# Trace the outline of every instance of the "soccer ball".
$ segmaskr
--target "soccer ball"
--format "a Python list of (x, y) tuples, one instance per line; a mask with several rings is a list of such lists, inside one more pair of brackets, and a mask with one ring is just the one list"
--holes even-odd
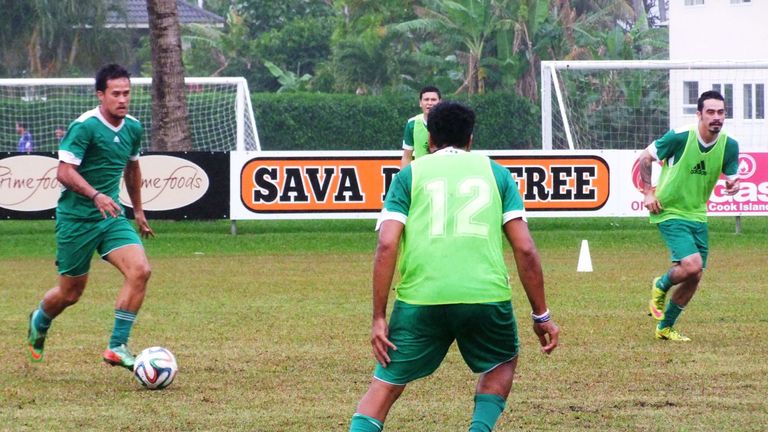
[(168, 349), (161, 347), (152, 347), (143, 350), (136, 358), (133, 373), (136, 380), (146, 388), (153, 390), (163, 389), (172, 383), (178, 371), (178, 367), (175, 357)]

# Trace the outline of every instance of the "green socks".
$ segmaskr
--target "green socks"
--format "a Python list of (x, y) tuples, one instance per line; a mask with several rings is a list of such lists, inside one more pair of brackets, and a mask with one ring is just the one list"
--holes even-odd
[(52, 322), (52, 318), (45, 313), (43, 309), (43, 303), (41, 302), (37, 310), (33, 311), (32, 323), (37, 331), (40, 333), (45, 334), (48, 330)]
[(383, 429), (383, 423), (378, 420), (374, 418), (357, 413), (355, 413), (352, 418), (350, 426), (349, 432), (381, 432)]
[(469, 432), (488, 432), (492, 431), (505, 406), (505, 400), (500, 396), (493, 394), (476, 394), (474, 399), (475, 401), (475, 409), (469, 429)]
[(661, 291), (666, 292), (674, 285), (670, 279), (669, 276), (669, 272), (666, 272), (656, 283), (656, 287), (661, 290)]
[(672, 301), (669, 301), (666, 307), (664, 318), (658, 325), (658, 329), (662, 329), (668, 327), (673, 327), (680, 314), (683, 312), (684, 307), (678, 305)]
[(136, 318), (136, 313), (118, 309), (115, 309), (115, 321), (111, 338), (110, 337), (109, 348), (113, 348), (127, 343), (131, 330)]

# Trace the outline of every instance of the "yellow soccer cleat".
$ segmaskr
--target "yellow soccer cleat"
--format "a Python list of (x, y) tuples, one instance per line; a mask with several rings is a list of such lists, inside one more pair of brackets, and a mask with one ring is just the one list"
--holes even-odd
[(666, 340), (683, 342), (687, 342), (691, 341), (691, 339), (681, 334), (671, 327), (666, 327), (661, 329), (657, 328), (655, 334), (656, 339), (662, 340)]
[(656, 283), (660, 278), (659, 276), (653, 280), (652, 286), (651, 299), (649, 302), (649, 315), (653, 317), (655, 320), (659, 321), (663, 320), (665, 315), (664, 312), (666, 297), (666, 292), (663, 291), (656, 287)]

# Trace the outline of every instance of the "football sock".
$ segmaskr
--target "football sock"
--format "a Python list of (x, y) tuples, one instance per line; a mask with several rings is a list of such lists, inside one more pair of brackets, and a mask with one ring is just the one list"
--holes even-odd
[(35, 327), (38, 332), (42, 333), (46, 333), (50, 326), (53, 319), (45, 313), (43, 309), (43, 302), (41, 301), (38, 309), (34, 311), (32, 319), (32, 323)]
[(658, 325), (658, 329), (662, 329), (668, 327), (672, 327), (684, 309), (684, 307), (677, 304), (672, 301), (669, 301), (666, 307), (664, 318)]
[(669, 272), (666, 272), (656, 283), (656, 287), (660, 289), (661, 291), (666, 292), (674, 285), (670, 279), (669, 276)]
[(474, 399), (475, 403), (475, 408), (469, 430), (469, 432), (488, 432), (492, 431), (505, 406), (505, 400), (500, 396), (493, 394), (476, 394)]
[(123, 344), (127, 344), (127, 343), (131, 330), (136, 318), (136, 313), (118, 309), (115, 309), (115, 321), (111, 338), (110, 337), (109, 348), (113, 348)]
[(349, 432), (381, 432), (383, 429), (383, 423), (378, 420), (374, 418), (357, 413), (352, 416)]

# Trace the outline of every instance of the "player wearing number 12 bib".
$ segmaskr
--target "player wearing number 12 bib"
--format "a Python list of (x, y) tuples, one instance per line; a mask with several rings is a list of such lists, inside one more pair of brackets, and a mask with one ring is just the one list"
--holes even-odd
[[(551, 319), (545, 299), (540, 259), (527, 227), (522, 199), (509, 171), (486, 156), (469, 152), (475, 114), (461, 103), (441, 102), (429, 110), (430, 154), (415, 160), (396, 176), (388, 192), (378, 225), (379, 235), (373, 274), (373, 313), (371, 342), (377, 363), (374, 376), (351, 421), (350, 431), (381, 431), (389, 410), (409, 382), (430, 375), (439, 367), (452, 343), (456, 341), (466, 363), (473, 372), (480, 374), (475, 396), (475, 408), (469, 431), (490, 431), (500, 416), (511, 388), (519, 347), (515, 316), (512, 309), (508, 274), (504, 260), (502, 230), (513, 248), (519, 276), (533, 310), (534, 330), (539, 337), (544, 352), (549, 353), (556, 347), (559, 329)], [(402, 250), (398, 264), (401, 280), (395, 289), (396, 299), (389, 324), (386, 320), (387, 299), (400, 246)]]

